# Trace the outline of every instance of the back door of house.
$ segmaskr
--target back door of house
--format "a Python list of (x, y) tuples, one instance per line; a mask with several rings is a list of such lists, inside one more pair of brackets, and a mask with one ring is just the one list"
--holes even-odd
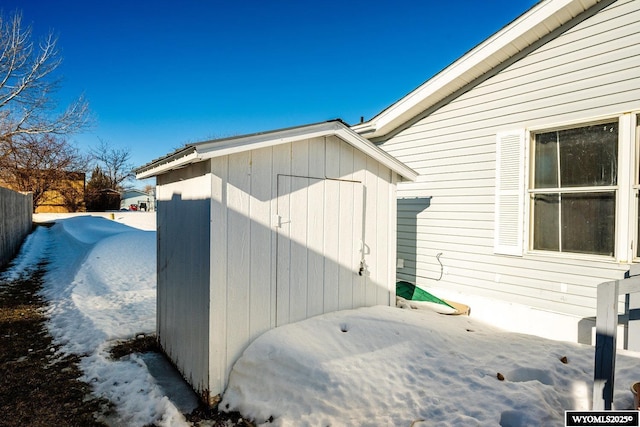
[(359, 274), (363, 253), (363, 232), (364, 190), (361, 182), (289, 175), (278, 175), (277, 182), (278, 191), (276, 223), (277, 234), (276, 277), (276, 326), (297, 321), (323, 313), (362, 305), (359, 300), (360, 290), (364, 285), (364, 278)]

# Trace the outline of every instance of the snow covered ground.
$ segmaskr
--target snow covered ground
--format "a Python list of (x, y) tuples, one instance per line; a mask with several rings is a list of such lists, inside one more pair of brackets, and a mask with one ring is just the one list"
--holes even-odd
[[(108, 348), (116, 340), (133, 338), (140, 334), (155, 333), (156, 264), (155, 251), (156, 242), (155, 223), (155, 215), (140, 213), (134, 216), (115, 213), (114, 220), (93, 216), (70, 216), (57, 220), (51, 228), (39, 227), (26, 240), (13, 270), (19, 270), (44, 258), (49, 264), (42, 293), (48, 301), (48, 328), (61, 352), (82, 355), (80, 367), (84, 374), (81, 380), (91, 384), (95, 394), (116, 404), (117, 414), (106, 422), (115, 425), (140, 426), (155, 422), (161, 425), (174, 425), (187, 424), (180, 411), (190, 411), (198, 404), (195, 395), (180, 381), (183, 391), (178, 395), (191, 397), (183, 407), (179, 407), (167, 397), (167, 392), (151, 374), (149, 368), (158, 364), (151, 356), (141, 357), (134, 355), (125, 360), (111, 360), (108, 355)], [(45, 215), (36, 215), (36, 221), (45, 221), (53, 219)], [(128, 222), (144, 229), (130, 227), (122, 222)]]
[[(272, 330), (259, 337), (245, 352), (232, 371), (229, 387), (223, 398), (220, 409), (237, 410), (261, 424), (287, 426), (425, 426), (429, 425), (502, 426), (562, 425), (565, 409), (585, 410), (590, 407), (594, 347), (541, 339), (537, 337), (504, 332), (468, 317), (442, 315), (424, 310), (375, 307), (328, 314)], [(155, 216), (116, 215), (113, 219), (78, 215), (57, 220), (51, 228), (40, 227), (28, 237), (13, 267), (4, 274), (14, 275), (46, 258), (50, 262), (42, 294), (48, 299), (48, 327), (61, 351), (81, 355), (82, 379), (92, 384), (95, 394), (115, 403), (118, 414), (108, 421), (114, 425), (187, 425), (181, 413), (190, 411), (196, 404), (195, 396), (155, 355), (135, 356), (117, 362), (108, 358), (107, 349), (115, 341), (155, 332), (155, 221)], [(619, 352), (616, 368), (615, 409), (630, 409), (634, 404), (630, 384), (640, 380), (640, 360), (635, 353)]]

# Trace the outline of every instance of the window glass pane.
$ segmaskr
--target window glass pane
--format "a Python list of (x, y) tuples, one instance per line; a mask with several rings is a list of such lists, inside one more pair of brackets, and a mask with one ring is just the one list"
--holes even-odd
[(546, 250), (559, 251), (559, 236), (558, 232), (559, 228), (559, 215), (558, 211), (559, 207), (559, 198), (558, 194), (535, 194), (533, 198), (534, 214), (534, 225), (533, 248), (539, 250)]
[(613, 256), (615, 240), (614, 234), (615, 220), (615, 192), (562, 194), (561, 198), (562, 218), (562, 251)]
[(617, 153), (618, 127), (617, 123), (612, 123), (589, 126), (566, 130), (558, 132), (560, 155), (561, 187), (592, 186), (608, 186), (617, 184)]
[(558, 153), (557, 132), (549, 132), (536, 135), (535, 140), (535, 160), (534, 183), (535, 188), (558, 188)]

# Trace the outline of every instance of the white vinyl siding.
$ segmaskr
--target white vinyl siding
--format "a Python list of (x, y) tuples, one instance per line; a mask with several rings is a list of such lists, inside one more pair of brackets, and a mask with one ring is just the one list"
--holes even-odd
[[(415, 280), (425, 287), (441, 286), (449, 290), (502, 299), (578, 316), (592, 316), (595, 312), (595, 291), (597, 283), (621, 277), (628, 267), (617, 262), (568, 256), (564, 257), (541, 254), (525, 254), (521, 257), (496, 256), (495, 234), (501, 227), (496, 221), (496, 170), (498, 166), (496, 136), (514, 129), (535, 130), (610, 118), (616, 119), (621, 113), (640, 109), (640, 2), (620, 0), (585, 20), (392, 137), (379, 146), (421, 174), (416, 183), (399, 183), (398, 257), (404, 259), (404, 268), (397, 269), (399, 279)], [(528, 201), (524, 200), (524, 229), (528, 230)], [(444, 275), (439, 279), (441, 268), (436, 256), (439, 252), (444, 266)], [(523, 244), (528, 244), (528, 233), (523, 232)]]

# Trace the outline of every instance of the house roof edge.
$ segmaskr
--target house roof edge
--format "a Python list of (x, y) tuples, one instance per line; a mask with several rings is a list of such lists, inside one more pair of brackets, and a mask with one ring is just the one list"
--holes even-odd
[(379, 140), (383, 138), (424, 111), (442, 101), (475, 80), (516, 55), (602, 1), (603, 0), (542, 0), (513, 21), (469, 51), (418, 87), (368, 121), (352, 126), (354, 131), (366, 138)]

